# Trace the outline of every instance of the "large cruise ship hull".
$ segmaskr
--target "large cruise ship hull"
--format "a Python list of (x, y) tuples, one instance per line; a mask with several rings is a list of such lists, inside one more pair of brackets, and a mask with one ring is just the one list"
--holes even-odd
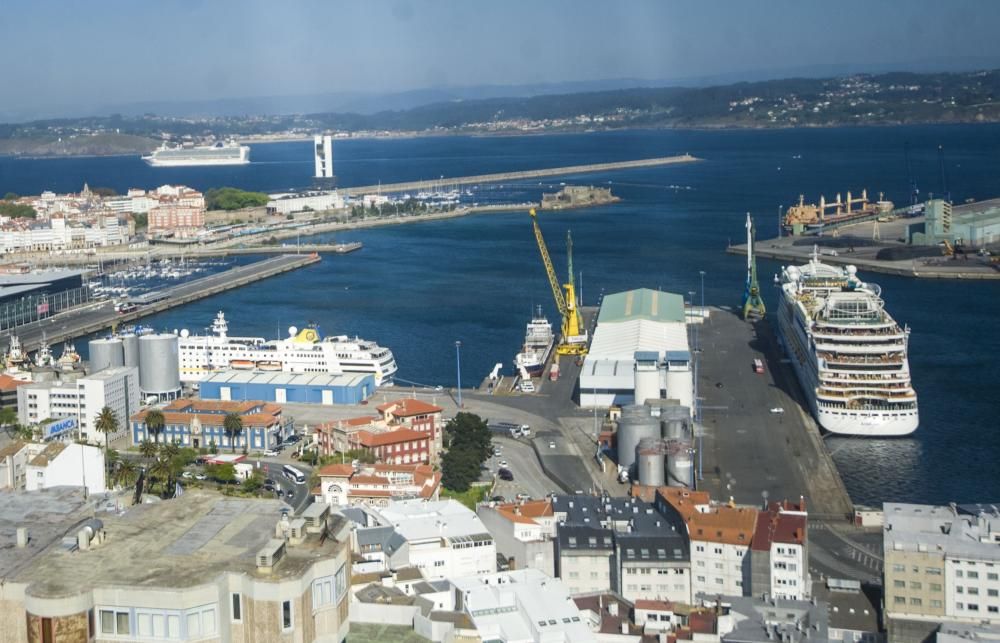
[(153, 167), (180, 167), (203, 166), (222, 166), (243, 165), (251, 163), (249, 158), (236, 157), (231, 159), (192, 159), (160, 160), (150, 157), (142, 157), (147, 164)]
[(911, 434), (919, 427), (919, 417), (917, 409), (890, 412), (842, 409), (827, 409), (820, 406), (816, 396), (818, 384), (815, 356), (795, 321), (790, 305), (782, 299), (777, 315), (778, 338), (794, 370), (811, 413), (822, 430), (832, 434), (861, 437), (901, 437)]

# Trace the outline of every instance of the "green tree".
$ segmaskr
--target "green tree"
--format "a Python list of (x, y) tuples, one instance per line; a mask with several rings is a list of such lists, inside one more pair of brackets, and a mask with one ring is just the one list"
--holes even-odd
[(9, 427), (18, 423), (18, 416), (14, 407), (2, 407), (0, 410), (0, 426), (5, 427)]
[(230, 211), (244, 208), (265, 206), (271, 199), (266, 193), (246, 191), (230, 187), (209, 189), (205, 194), (206, 206), (207, 210), (225, 210)]
[(234, 465), (230, 464), (223, 464), (219, 465), (208, 465), (205, 469), (206, 475), (216, 481), (227, 484), (235, 482), (236, 478)]
[(261, 471), (255, 469), (249, 477), (242, 484), (244, 490), (252, 493), (257, 491), (263, 487), (263, 477), (260, 472)]
[(159, 445), (155, 442), (145, 438), (139, 445), (139, 451), (142, 456), (151, 459), (155, 457), (159, 450)]
[(234, 411), (226, 415), (223, 422), (223, 426), (224, 432), (230, 441), (231, 451), (235, 453), (235, 445), (236, 439), (243, 433), (243, 428), (242, 417)]
[(34, 218), (37, 216), (37, 212), (31, 206), (3, 201), (0, 201), (0, 215), (7, 216), (13, 218)]
[(159, 481), (161, 488), (161, 497), (168, 497), (172, 492), (170, 483), (172, 479), (173, 469), (169, 460), (161, 457), (156, 459), (147, 469), (147, 475), (155, 481)]
[(445, 425), (444, 442), (449, 449), (457, 446), (468, 447), (478, 455), (480, 464), (488, 458), (492, 451), (492, 434), (486, 422), (476, 414), (465, 412), (460, 412)]
[(135, 464), (131, 461), (127, 459), (122, 459), (117, 462), (112, 474), (112, 481), (113, 485), (123, 488), (132, 487), (137, 480), (138, 470)]
[(454, 445), (444, 455), (442, 459), (442, 485), (451, 491), (461, 492), (467, 491), (472, 483), (478, 478), (481, 464), (474, 449), (464, 446)]
[(147, 412), (145, 420), (147, 433), (153, 435), (154, 441), (158, 443), (160, 434), (164, 431), (165, 425), (165, 418), (161, 410), (153, 409)]
[(95, 429), (99, 432), (104, 434), (105, 440), (106, 466), (111, 465), (108, 458), (109, 446), (109, 434), (118, 432), (119, 426), (119, 422), (113, 410), (109, 407), (105, 405), (100, 411), (95, 418), (94, 423)]

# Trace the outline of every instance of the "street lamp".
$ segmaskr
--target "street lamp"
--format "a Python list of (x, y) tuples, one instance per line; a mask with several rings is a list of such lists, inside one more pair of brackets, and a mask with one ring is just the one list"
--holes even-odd
[[(706, 274), (704, 270), (700, 270), (699, 273), (701, 281), (701, 318), (700, 322), (703, 324), (705, 320), (705, 312), (704, 289), (704, 279)], [(699, 341), (698, 347), (700, 351), (700, 339)]]
[(462, 400), (461, 379), (461, 368), (460, 353), (461, 341), (455, 340), (456, 354), (457, 376), (458, 403), (458, 407), (463, 408)]

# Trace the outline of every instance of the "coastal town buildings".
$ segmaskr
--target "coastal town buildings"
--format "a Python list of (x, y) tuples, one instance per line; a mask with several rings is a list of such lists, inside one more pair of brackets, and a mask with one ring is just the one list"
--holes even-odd
[(44, 420), (61, 419), (72, 419), (75, 423), (73, 437), (95, 444), (104, 445), (106, 437), (95, 429), (96, 417), (104, 407), (110, 407), (118, 421), (119, 430), (107, 436), (108, 440), (115, 440), (127, 434), (129, 417), (140, 407), (140, 398), (138, 368), (123, 366), (105, 369), (82, 378), (28, 383), (17, 387), (19, 422), (29, 426), (38, 424)]
[(391, 464), (436, 463), (441, 452), (443, 431), (442, 415), (443, 409), (436, 405), (412, 398), (399, 398), (382, 404), (376, 407), (378, 415), (365, 416), (336, 420), (318, 425), (313, 430), (315, 442), (321, 456), (328, 456), (356, 449), (368, 449), (379, 461)]
[[(151, 434), (145, 421), (150, 410), (144, 410), (131, 416), (130, 437), (134, 446), (148, 439), (174, 442), (181, 446), (197, 448), (242, 449), (264, 450), (274, 448), (293, 433), (292, 419), (284, 416), (280, 405), (259, 401), (212, 401), (192, 399), (177, 399), (162, 408), (165, 424), (159, 437)], [(242, 423), (242, 430), (237, 435), (227, 435), (224, 425), (226, 416), (231, 413), (238, 415)]]
[(47, 491), (0, 495), (0, 514), (18, 528), (0, 531), (0, 625), (4, 642), (151, 640), (272, 641), (345, 641), (349, 626), (351, 561), (345, 520), (325, 509), (307, 518), (283, 518), (279, 500), (236, 498), (194, 488), (173, 499), (109, 512), (97, 509), (78, 488), (58, 487)]
[(418, 498), (430, 501), (438, 500), (440, 490), (441, 474), (425, 464), (394, 465), (388, 464), (369, 465), (344, 463), (327, 465), (319, 469), (320, 486), (314, 490), (315, 500), (334, 507), (357, 506), (387, 507), (392, 500)]
[(33, 491), (60, 486), (86, 487), (89, 494), (103, 493), (106, 489), (105, 457), (101, 448), (72, 442), (53, 441), (45, 443), (27, 442), (16, 440), (0, 449), (0, 490), (16, 491)]

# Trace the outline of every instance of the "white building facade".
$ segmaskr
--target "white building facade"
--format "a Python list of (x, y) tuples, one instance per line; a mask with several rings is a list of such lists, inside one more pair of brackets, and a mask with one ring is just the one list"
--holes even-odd
[(59, 486), (71, 486), (86, 487), (89, 494), (106, 492), (105, 459), (103, 451), (98, 447), (69, 442), (33, 443), (15, 442), (0, 451), (0, 489), (8, 489), (12, 491), (34, 491)]
[(119, 431), (106, 437), (112, 441), (128, 434), (129, 416), (139, 410), (140, 396), (138, 381), (138, 369), (134, 367), (113, 367), (71, 382), (43, 382), (27, 384), (18, 388), (18, 414), (21, 424), (34, 425), (45, 419), (75, 418), (79, 428), (79, 439), (102, 446), (105, 442), (105, 436), (94, 429), (95, 418), (105, 406), (110, 407), (118, 420)]

